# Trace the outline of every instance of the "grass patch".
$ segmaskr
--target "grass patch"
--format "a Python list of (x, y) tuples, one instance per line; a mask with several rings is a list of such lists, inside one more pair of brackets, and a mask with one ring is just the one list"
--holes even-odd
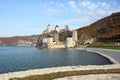
[(96, 48), (109, 49), (116, 50), (120, 50), (120, 47), (116, 46), (90, 46), (90, 48)]
[(56, 78), (60, 78), (68, 76), (73, 76), (82, 75), (95, 74), (102, 74), (115, 73), (120, 73), (120, 69), (100, 69), (98, 70), (84, 70), (76, 71), (72, 71), (60, 72), (47, 74), (41, 75), (35, 75), (22, 78), (12, 78), (8, 80), (52, 80)]

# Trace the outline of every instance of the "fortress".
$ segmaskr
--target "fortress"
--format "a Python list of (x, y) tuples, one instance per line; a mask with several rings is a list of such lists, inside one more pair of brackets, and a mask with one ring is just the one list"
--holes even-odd
[(64, 29), (60, 29), (58, 25), (56, 25), (54, 30), (51, 30), (53, 29), (49, 26), (51, 25), (48, 25), (46, 31), (45, 29), (39, 38), (37, 44), (38, 47), (43, 48), (72, 48), (76, 46), (76, 42), (78, 41), (77, 31), (71, 31), (69, 30), (69, 26), (68, 25), (64, 27), (66, 28)]

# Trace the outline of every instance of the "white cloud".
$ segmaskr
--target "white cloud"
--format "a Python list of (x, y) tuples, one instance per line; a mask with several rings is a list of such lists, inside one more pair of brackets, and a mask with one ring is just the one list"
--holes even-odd
[(55, 9), (49, 8), (47, 11), (51, 13), (56, 13), (58, 11)]
[(60, 3), (62, 4), (59, 4), (60, 7), (64, 7), (64, 4)]
[(113, 11), (114, 13), (115, 9), (113, 10), (111, 10), (110, 3), (104, 2), (93, 2), (90, 0), (84, 0), (80, 2), (80, 0), (78, 3), (74, 1), (70, 1), (68, 2), (70, 6), (70, 7), (75, 13), (79, 13), (75, 16), (77, 16), (80, 18), (73, 18), (68, 20), (57, 22), (57, 24), (63, 24), (61, 25), (65, 24), (63, 25), (70, 24), (79, 24), (84, 23), (93, 22), (104, 17), (110, 15)]
[(88, 16), (85, 16), (80, 18), (75, 18), (64, 21), (59, 22), (61, 21), (57, 22), (56, 23), (56, 24), (67, 25), (67, 24), (80, 23), (78, 24), (86, 22), (90, 19), (89, 18)]
[[(53, 15), (53, 13), (56, 14), (58, 14), (58, 10), (59, 12), (59, 13), (63, 11), (64, 7), (63, 9), (64, 5), (64, 3), (59, 3), (51, 1), (50, 2), (42, 3), (40, 3), (40, 13), (43, 14), (47, 15), (45, 14), (49, 15)], [(65, 11), (65, 10), (64, 9), (64, 11)]]
[(105, 2), (100, 2), (102, 3), (98, 3), (98, 5), (104, 7), (105, 8), (109, 8), (109, 4)]
[(92, 10), (94, 10), (99, 7), (99, 4), (101, 5), (101, 3), (98, 4), (98, 3), (95, 3), (88, 0), (84, 0), (86, 1), (79, 2), (79, 5), (82, 7)]
[[(84, 1), (79, 1), (79, 4), (82, 9), (83, 10), (85, 11), (80, 11), (86, 14), (84, 15), (88, 15), (91, 20), (94, 20), (95, 21), (108, 15), (111, 14), (110, 11), (111, 11), (110, 4), (111, 3), (103, 2), (93, 2), (90, 0), (82, 0)], [(108, 14), (108, 13), (109, 13), (110, 14)], [(91, 18), (92, 18), (93, 19), (91, 19)]]
[(79, 14), (81, 13), (81, 12), (77, 5), (76, 5), (75, 1), (70, 1), (68, 2), (72, 10), (73, 11)]
[(118, 4), (114, 3), (112, 4), (115, 6)]
[(86, 1), (80, 2), (80, 4), (81, 6), (86, 7), (92, 4), (90, 3), (92, 2), (88, 1), (84, 0)]
[(55, 4), (55, 2), (51, 1), (49, 2), (47, 3), (49, 4)]
[(83, 0), (85, 1), (79, 2), (79, 4), (80, 6), (87, 9), (92, 10), (94, 10), (100, 8), (105, 8), (103, 9), (109, 8), (109, 4), (105, 2), (92, 2), (89, 0)]
[[(77, 0), (79, 1), (73, 0), (69, 0), (71, 1), (68, 1), (64, 3), (59, 3), (51, 1), (46, 3), (47, 4), (43, 4), (43, 5), (47, 5), (42, 9), (44, 14), (50, 14), (50, 15), (54, 13), (54, 14), (58, 14), (63, 16), (64, 14), (62, 13), (66, 13), (65, 14), (71, 11), (71, 10), (75, 13), (77, 14), (75, 15), (71, 13), (67, 15), (71, 17), (71, 19), (59, 22), (57, 23), (64, 24), (70, 24), (86, 22), (86, 23), (91, 22), (93, 22), (104, 17), (109, 15), (114, 12), (119, 11), (120, 11), (120, 8), (116, 7), (117, 8), (113, 7), (110, 7), (114, 5), (117, 6), (115, 2), (114, 3), (114, 4), (109, 3), (111, 2), (99, 1), (95, 1), (95, 2), (91, 0)], [(51, 6), (50, 6), (51, 4), (55, 4)], [(74, 18), (76, 17), (81, 17), (79, 18)], [(72, 17), (73, 16), (75, 17)]]
[(105, 11), (101, 9), (97, 9), (96, 12), (98, 13), (95, 13), (102, 16), (106, 14), (106, 11)]
[(51, 14), (59, 12), (57, 11), (59, 10), (55, 9), (50, 8), (46, 10), (46, 14)]

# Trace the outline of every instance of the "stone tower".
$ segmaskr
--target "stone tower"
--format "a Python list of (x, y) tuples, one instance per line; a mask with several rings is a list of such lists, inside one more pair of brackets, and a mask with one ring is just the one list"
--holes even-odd
[(48, 24), (47, 28), (47, 32), (51, 32), (52, 30), (49, 24)]
[(56, 31), (53, 35), (53, 39), (56, 43), (57, 45), (59, 42), (59, 33), (57, 32)]
[(65, 31), (69, 31), (69, 26), (67, 24), (65, 27)]
[(73, 41), (78, 41), (77, 31), (74, 30), (72, 35)]
[(68, 37), (67, 39), (66, 37), (66, 48), (70, 48), (75, 47), (75, 41), (73, 41), (72, 37)]
[(59, 34), (60, 30), (58, 24), (57, 26), (56, 24), (55, 31), (57, 31)]

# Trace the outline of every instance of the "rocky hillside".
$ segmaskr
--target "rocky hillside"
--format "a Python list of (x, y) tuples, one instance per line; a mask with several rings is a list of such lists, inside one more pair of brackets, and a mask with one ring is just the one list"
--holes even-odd
[(3, 37), (5, 38), (1, 37), (0, 40), (0, 46), (36, 46), (37, 41), (38, 37), (38, 35), (34, 35), (30, 36), (20, 36), (10, 37), (5, 37), (7, 38)]
[(116, 12), (118, 13), (114, 13), (109, 16), (99, 20), (92, 24), (88, 26), (81, 28), (80, 28), (76, 31), (78, 31), (78, 36), (80, 40), (83, 40), (89, 38), (95, 38), (98, 40), (96, 41), (103, 42), (120, 42), (120, 12)]

